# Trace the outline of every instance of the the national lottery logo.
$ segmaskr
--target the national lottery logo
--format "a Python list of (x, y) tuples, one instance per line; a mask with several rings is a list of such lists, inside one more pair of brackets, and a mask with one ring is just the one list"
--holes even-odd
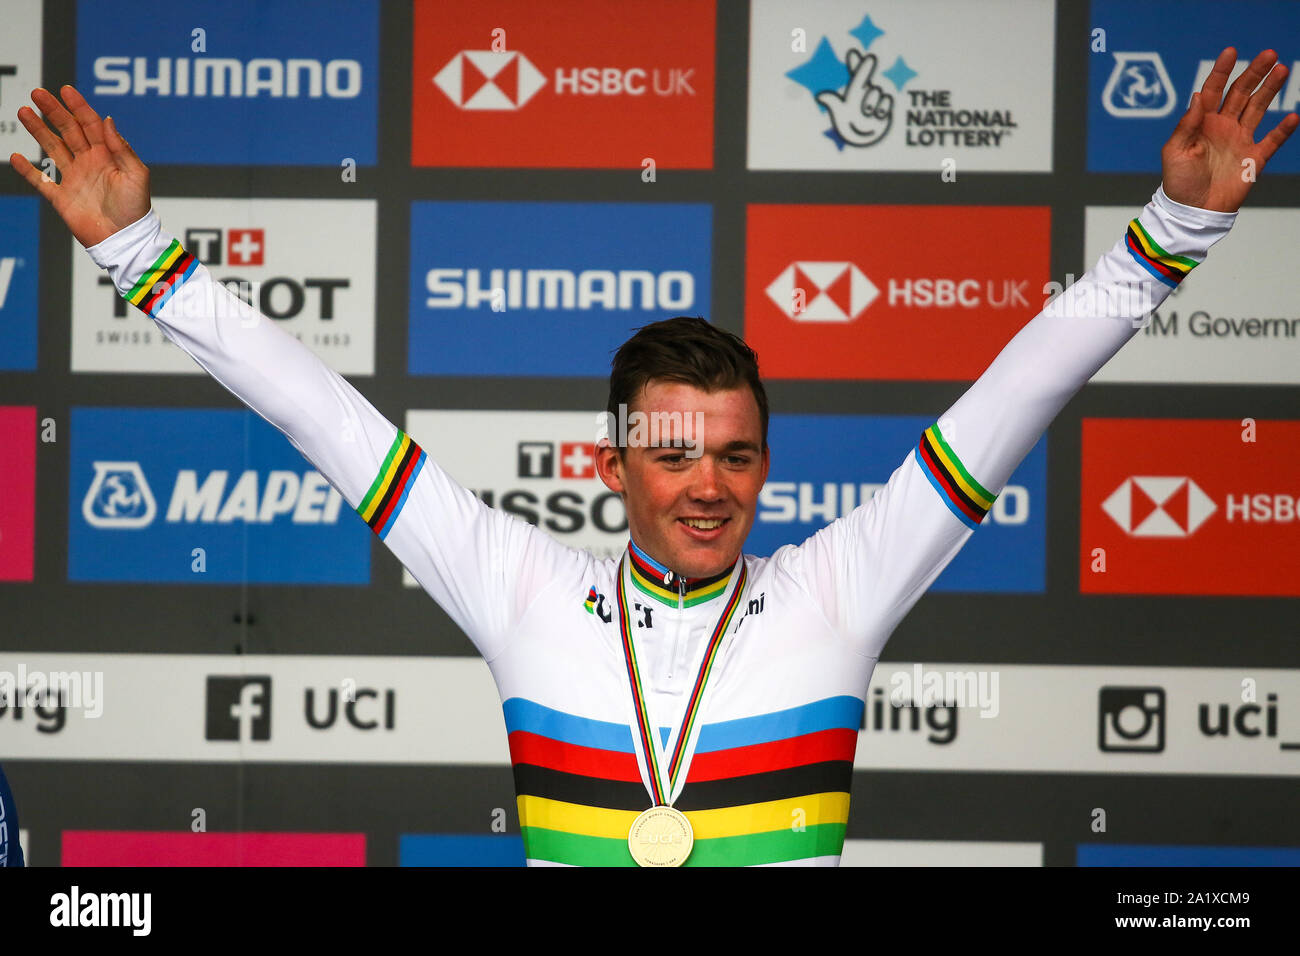
[(433, 81), (454, 104), (465, 110), (515, 110), (525, 105), (547, 82), (545, 77), (523, 53), (474, 50), (458, 52), (434, 77)]
[(1167, 116), (1175, 107), (1175, 91), (1159, 52), (1144, 52), (1115, 52), (1113, 67), (1102, 94), (1102, 105), (1110, 115), (1121, 118), (1157, 118)]
[(901, 53), (870, 49), (885, 32), (867, 14), (856, 27), (845, 32), (852, 42), (843, 46), (844, 53), (837, 53), (832, 38), (823, 34), (809, 59), (784, 75), (811, 93), (811, 107), (820, 110), (828, 122), (823, 134), (840, 152), (847, 147), (868, 148), (885, 140), (894, 128), (903, 127), (905, 145), (915, 147), (998, 147), (1018, 126), (1010, 110), (966, 105), (953, 90), (924, 88), (912, 82), (923, 75)]
[(111, 529), (136, 529), (146, 527), (152, 522), (156, 514), (156, 503), (139, 462), (107, 461), (94, 461), (94, 478), (83, 501), (82, 514), (92, 527)]

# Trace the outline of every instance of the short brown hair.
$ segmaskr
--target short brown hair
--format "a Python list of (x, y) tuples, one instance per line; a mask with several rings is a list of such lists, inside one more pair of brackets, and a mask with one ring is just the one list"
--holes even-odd
[(769, 411), (767, 398), (759, 373), (757, 355), (739, 336), (717, 327), (701, 317), (680, 316), (659, 321), (640, 328), (617, 351), (612, 361), (607, 412), (616, 419), (620, 405), (630, 407), (632, 400), (651, 380), (683, 383), (710, 392), (748, 386), (756, 401), (760, 417), (763, 449), (767, 447)]

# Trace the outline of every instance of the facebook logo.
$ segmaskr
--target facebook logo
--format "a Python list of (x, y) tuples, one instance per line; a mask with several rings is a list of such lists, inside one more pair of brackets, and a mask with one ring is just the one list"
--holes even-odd
[(206, 740), (269, 741), (271, 731), (271, 678), (267, 676), (209, 676), (207, 684), (206, 719)]

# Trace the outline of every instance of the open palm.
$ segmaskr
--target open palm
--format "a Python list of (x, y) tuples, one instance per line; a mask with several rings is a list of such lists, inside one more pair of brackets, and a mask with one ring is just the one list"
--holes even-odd
[(103, 121), (72, 86), (62, 87), (63, 104), (46, 89), (32, 91), (32, 100), (59, 133), (55, 135), (29, 106), (18, 110), (19, 120), (56, 165), (62, 181), (58, 183), (38, 170), (18, 152), (10, 156), (11, 165), (50, 203), (82, 246), (91, 247), (145, 215), (150, 210), (149, 171), (118, 132), (111, 118)]
[(1236, 212), (1268, 160), (1300, 124), (1300, 116), (1290, 112), (1260, 141), (1255, 143), (1255, 131), (1288, 74), (1286, 66), (1276, 65), (1277, 55), (1273, 50), (1262, 51), (1223, 96), (1224, 88), (1237, 57), (1234, 47), (1222, 50), (1200, 92), (1193, 94), (1192, 102), (1162, 150), (1163, 183), (1166, 195), (1178, 202), (1211, 210)]

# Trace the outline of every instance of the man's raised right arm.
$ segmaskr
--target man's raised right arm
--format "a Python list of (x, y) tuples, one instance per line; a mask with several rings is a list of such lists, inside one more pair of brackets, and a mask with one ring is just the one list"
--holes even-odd
[(151, 318), (165, 335), (241, 401), (283, 433), (353, 507), (490, 660), (500, 652), (515, 622), (560, 561), (578, 558), (537, 529), (487, 506), (443, 472), (411, 438), (391, 423), (352, 386), (302, 344), (218, 281), (162, 227), (149, 205), (147, 170), (109, 121), (103, 123), (71, 86), (62, 88), (67, 110), (45, 90), (32, 96), (61, 134), (56, 138), (29, 108), (18, 116), (60, 168), (63, 183), (56, 186), (15, 153), (14, 166), (53, 206), (99, 266), (107, 269), (121, 295)]

